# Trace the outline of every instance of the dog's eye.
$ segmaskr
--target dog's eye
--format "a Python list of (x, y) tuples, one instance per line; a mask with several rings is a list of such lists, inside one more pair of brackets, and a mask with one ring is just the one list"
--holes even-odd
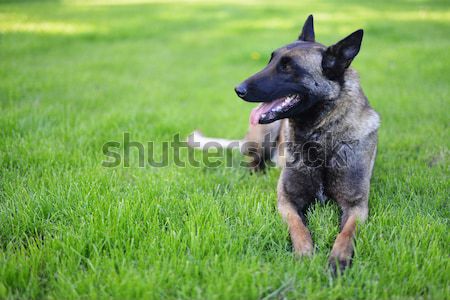
[(289, 67), (290, 61), (291, 63), (291, 58), (286, 56), (287, 57), (282, 57), (280, 60), (279, 65), (281, 69), (282, 70), (284, 71), (288, 69)]

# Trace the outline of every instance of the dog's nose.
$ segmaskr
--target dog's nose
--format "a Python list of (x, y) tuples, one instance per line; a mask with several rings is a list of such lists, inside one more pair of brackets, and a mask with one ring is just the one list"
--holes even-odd
[(247, 94), (247, 89), (245, 85), (241, 84), (242, 85), (239, 85), (235, 87), (235, 91), (238, 96), (242, 98), (243, 97)]

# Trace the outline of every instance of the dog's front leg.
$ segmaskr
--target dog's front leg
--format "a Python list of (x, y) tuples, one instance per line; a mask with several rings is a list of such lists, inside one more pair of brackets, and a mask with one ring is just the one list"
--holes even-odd
[(367, 200), (362, 203), (351, 207), (343, 207), (343, 213), (341, 227), (341, 231), (338, 235), (333, 246), (329, 259), (329, 264), (332, 270), (335, 274), (339, 271), (342, 272), (346, 267), (350, 265), (353, 254), (353, 239), (355, 235), (357, 223), (363, 224), (367, 218), (368, 213)]
[(313, 244), (312, 239), (310, 233), (298, 211), (293, 201), (284, 190), (282, 180), (280, 180), (278, 187), (278, 209), (283, 219), (287, 223), (294, 251), (298, 256), (309, 256), (313, 254)]
[(294, 207), (284, 199), (279, 199), (284, 197), (282, 195), (278, 200), (278, 208), (281, 215), (285, 221), (288, 225), (290, 235), (292, 242), (293, 248), (296, 255), (303, 256), (309, 256), (313, 254), (313, 246), (312, 239), (310, 233), (308, 229), (303, 222), (302, 219)]

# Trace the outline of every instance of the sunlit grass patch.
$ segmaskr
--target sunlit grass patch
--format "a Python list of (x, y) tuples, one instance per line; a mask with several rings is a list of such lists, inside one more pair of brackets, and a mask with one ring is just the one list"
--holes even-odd
[(0, 33), (33, 33), (56, 34), (69, 35), (73, 34), (88, 33), (96, 31), (93, 26), (88, 25), (84, 24), (78, 24), (59, 22), (17, 22), (0, 22)]

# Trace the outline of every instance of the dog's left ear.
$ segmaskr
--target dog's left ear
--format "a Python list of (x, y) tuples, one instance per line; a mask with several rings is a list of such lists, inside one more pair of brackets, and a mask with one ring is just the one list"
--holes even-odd
[(333, 80), (341, 76), (350, 65), (352, 61), (356, 56), (360, 49), (363, 36), (363, 30), (361, 29), (354, 32), (342, 40), (335, 44), (327, 48), (323, 55), (322, 64), (322, 68), (325, 76)]
[(298, 40), (311, 42), (315, 42), (315, 37), (313, 20), (313, 16), (311, 15), (309, 15), (305, 22), (303, 26), (302, 31), (299, 37), (298, 36)]

